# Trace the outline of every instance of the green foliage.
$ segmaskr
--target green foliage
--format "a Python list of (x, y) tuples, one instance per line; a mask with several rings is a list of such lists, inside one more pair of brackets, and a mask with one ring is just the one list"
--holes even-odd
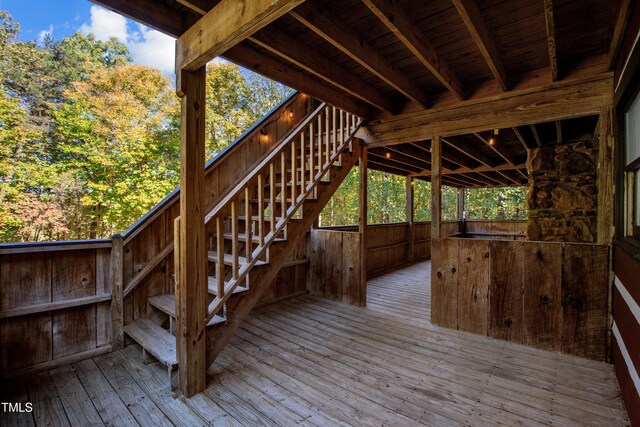
[(467, 189), (465, 193), (465, 207), (467, 218), (472, 219), (497, 219), (501, 220), (522, 219), (527, 219), (526, 203), (527, 187), (506, 187), (504, 188), (497, 188)]
[(420, 179), (414, 179), (414, 221), (431, 221), (431, 183)]
[(353, 225), (359, 223), (359, 167), (355, 166), (347, 176), (323, 210), (320, 216), (319, 222), (321, 226)]

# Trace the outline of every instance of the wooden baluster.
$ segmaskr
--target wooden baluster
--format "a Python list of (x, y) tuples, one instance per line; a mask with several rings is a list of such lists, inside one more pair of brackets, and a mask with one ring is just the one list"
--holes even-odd
[(216, 216), (216, 249), (217, 253), (216, 266), (217, 296), (221, 299), (224, 295), (224, 237), (223, 220), (222, 216)]
[(286, 158), (286, 150), (283, 150), (281, 154), (281, 175), (280, 179), (281, 189), (281, 216), (284, 217), (287, 211), (286, 203), (287, 189), (287, 182), (286, 177), (287, 179)]
[[(310, 148), (309, 155), (309, 167), (310, 182), (312, 183), (314, 180), (314, 126), (312, 121), (309, 125), (309, 144)], [(306, 192), (306, 188), (305, 186), (305, 190)]]
[(301, 193), (304, 197), (306, 190), (306, 148), (305, 133), (303, 132), (301, 133), (300, 146), (301, 155), (300, 157), (301, 179), (300, 184), (301, 182)]
[(238, 267), (239, 259), (238, 251), (239, 249), (238, 216), (238, 211), (237, 200), (233, 199), (231, 203), (231, 224), (232, 246), (232, 275), (233, 279), (237, 279), (238, 275), (239, 265)]
[[(344, 133), (344, 111), (340, 109), (340, 146), (344, 145), (345, 140)], [(339, 161), (339, 165), (342, 166), (342, 158), (340, 157)]]
[(329, 111), (330, 113), (329, 107), (326, 107), (325, 110), (325, 160), (324, 164), (326, 165), (329, 163), (330, 153), (330, 116)]
[(318, 175), (314, 174), (314, 182), (315, 180), (315, 176), (319, 175), (323, 165), (322, 158), (323, 145), (322, 136), (322, 113), (319, 113), (317, 120), (317, 131), (318, 133), (317, 138), (318, 150), (317, 154), (318, 156), (317, 161), (318, 171)]
[(258, 192), (257, 190), (258, 198), (258, 226), (259, 244), (260, 248), (264, 246), (264, 238), (265, 236), (264, 229), (264, 179), (262, 173), (258, 174)]
[(252, 261), (252, 234), (253, 236), (252, 228), (253, 220), (252, 213), (250, 207), (250, 191), (248, 185), (245, 189), (245, 253), (245, 257), (248, 263)]
[(336, 114), (337, 112), (336, 107), (332, 107), (332, 129), (333, 149), (333, 153), (331, 154), (335, 154), (337, 151), (337, 137)]
[(291, 146), (291, 167), (292, 171), (291, 176), (291, 206), (295, 206), (297, 202), (297, 153), (297, 147), (296, 140), (294, 139)]
[(275, 163), (276, 162), (272, 161), (269, 166), (269, 170), (270, 178), (269, 176), (270, 188), (269, 196), (270, 210), (270, 220), (271, 232), (275, 233), (276, 225), (276, 190), (275, 167)]

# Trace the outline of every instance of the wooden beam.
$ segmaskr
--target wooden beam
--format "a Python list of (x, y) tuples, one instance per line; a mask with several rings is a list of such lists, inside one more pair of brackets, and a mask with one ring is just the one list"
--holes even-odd
[(293, 17), (345, 54), (408, 98), (427, 108), (429, 104), (428, 99), (424, 91), (418, 87), (403, 73), (395, 67), (375, 49), (358, 38), (352, 33), (344, 29), (338, 19), (325, 9), (318, 5), (306, 3), (289, 13)]
[(480, 163), (486, 166), (493, 167), (499, 165), (485, 152), (481, 150), (478, 146), (471, 144), (458, 140), (454, 140), (452, 136), (446, 139), (442, 139), (449, 147), (454, 148), (459, 151), (465, 155), (470, 157)]
[(370, 162), (404, 171), (406, 175), (406, 173), (414, 173), (418, 172), (422, 170), (422, 168), (405, 163), (397, 159), (387, 157), (383, 154), (377, 153), (372, 150), (368, 154)]
[(548, 50), (552, 80), (554, 82), (558, 80), (558, 65), (556, 47), (555, 25), (553, 5), (553, 0), (544, 0), (544, 8), (546, 27)]
[(370, 147), (412, 142), (428, 139), (432, 135), (437, 134), (445, 136), (465, 134), (499, 128), (505, 128), (599, 114), (602, 106), (613, 104), (613, 76), (610, 72), (588, 78), (569, 81), (565, 80), (540, 87), (517, 91), (509, 91), (500, 95), (477, 100), (462, 101), (450, 106), (410, 112), (372, 121), (357, 133)]
[(407, 176), (405, 180), (405, 197), (406, 203), (405, 216), (405, 220), (409, 225), (409, 236), (408, 257), (409, 261), (413, 260), (414, 244), (414, 184), (413, 177)]
[(112, 237), (112, 247), (110, 256), (111, 278), (111, 292), (112, 296), (111, 307), (111, 323), (112, 329), (111, 344), (114, 350), (124, 348), (124, 335), (123, 331), (124, 321), (124, 304), (123, 300), (124, 276), (124, 261), (123, 238), (120, 234)]
[(463, 187), (462, 189), (458, 189), (457, 196), (457, 220), (461, 222), (464, 218), (465, 200), (465, 191)]
[(628, 24), (632, 1), (630, 0), (621, 0), (620, 5), (609, 48), (607, 61), (608, 69), (611, 69), (619, 53), (619, 50), (623, 40), (623, 36), (626, 30)]
[(440, 136), (434, 136), (432, 139), (431, 151), (432, 155), (432, 167), (431, 184), (432, 182), (431, 194), (432, 198), (431, 203), (431, 215), (432, 219), (431, 224), (431, 238), (436, 240), (441, 238), (441, 187), (442, 183), (441, 166), (441, 149), (442, 145)]
[(600, 125), (598, 157), (598, 173), (597, 182), (598, 190), (597, 213), (597, 244), (611, 245), (614, 235), (614, 191), (615, 183), (614, 160), (614, 147), (613, 110), (611, 106), (603, 107), (599, 121)]
[(271, 25), (268, 31), (262, 31), (253, 35), (249, 40), (288, 61), (359, 99), (379, 109), (393, 114), (398, 112), (394, 101), (375, 88), (357, 78), (350, 72), (340, 67), (315, 50), (309, 48), (287, 33)]
[(225, 52), (223, 56), (230, 61), (272, 79), (280, 82), (288, 86), (299, 90), (311, 96), (324, 101), (332, 105), (362, 117), (366, 116), (370, 113), (367, 107), (348, 95), (331, 88), (324, 84), (313, 79), (305, 74), (242, 44), (239, 44)]
[(561, 144), (563, 142), (563, 138), (561, 122), (560, 120), (556, 120), (555, 123), (557, 139), (557, 143)]
[(218, 4), (179, 37), (176, 44), (176, 70), (197, 70), (211, 60), (247, 38), (260, 29), (287, 13), (304, 0), (223, 0)]
[(179, 367), (179, 388), (185, 396), (189, 397), (206, 389), (206, 369), (205, 346), (206, 336), (205, 325), (207, 301), (207, 243), (205, 237), (204, 165), (206, 160), (205, 153), (205, 101), (206, 69), (204, 66), (196, 71), (182, 71), (182, 80), (184, 87), (184, 96), (182, 97), (180, 205), (179, 277), (176, 292), (177, 334), (176, 338)]
[(368, 150), (364, 146), (360, 152), (359, 167), (359, 215), (360, 253), (360, 302), (360, 306), (366, 306), (366, 295), (367, 291), (366, 280), (367, 260), (366, 256), (367, 252), (367, 231), (368, 201)]
[(414, 171), (407, 170), (402, 168), (383, 163), (377, 159), (369, 153), (369, 157), (368, 162), (369, 168), (372, 169), (400, 176), (406, 176), (411, 173), (414, 173)]
[(214, 0), (176, 0), (177, 2), (186, 7), (199, 14), (200, 15), (204, 15), (212, 9), (218, 2)]
[[(494, 136), (493, 144), (479, 133), (473, 133), (479, 139), (487, 146), (491, 149), (510, 165), (514, 166), (518, 163), (514, 156), (500, 144), (499, 144)], [(517, 172), (523, 175), (524, 178), (528, 178), (518, 169), (516, 169)]]
[[(186, 14), (182, 14), (178, 11), (162, 2), (154, 0), (89, 0), (94, 3), (104, 7), (112, 11), (173, 37), (179, 37), (187, 30), (186, 19)], [(197, 19), (198, 14), (193, 14), (192, 19)]]
[(500, 57), (496, 46), (493, 40), (490, 36), (475, 0), (452, 0), (459, 14), (479, 49), (494, 77), (503, 91), (508, 91), (508, 77), (502, 61)]
[(460, 80), (450, 68), (448, 64), (441, 58), (435, 48), (424, 35), (420, 29), (414, 24), (403, 8), (398, 5), (398, 3), (390, 0), (362, 0), (369, 8), (412, 53), (442, 84), (460, 100), (464, 99), (466, 90)]
[(531, 124), (530, 127), (532, 134), (536, 143), (538, 147), (541, 147), (542, 145), (539, 135), (535, 126), (535, 124)]
[(512, 130), (523, 147), (528, 154), (529, 147), (517, 127), (513, 126), (515, 127), (512, 127)]
[(378, 148), (370, 150), (369, 155), (375, 155), (386, 160), (398, 162), (420, 169), (420, 170), (428, 167), (428, 163), (415, 157), (410, 156), (403, 153), (397, 150), (394, 150), (390, 148)]

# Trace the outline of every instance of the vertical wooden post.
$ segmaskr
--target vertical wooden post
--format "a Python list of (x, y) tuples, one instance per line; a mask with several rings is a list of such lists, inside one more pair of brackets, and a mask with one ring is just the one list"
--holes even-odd
[(465, 188), (459, 188), (457, 194), (457, 220), (459, 223), (459, 232), (464, 234), (465, 230), (465, 219), (464, 215), (465, 205)]
[(413, 177), (406, 177), (405, 184), (405, 194), (406, 204), (405, 221), (409, 224), (408, 237), (408, 260), (411, 261), (414, 259), (414, 190), (414, 184)]
[(432, 138), (431, 151), (432, 166), (431, 177), (431, 194), (432, 198), (431, 203), (431, 240), (440, 239), (441, 235), (441, 141), (440, 136), (435, 136)]
[(112, 347), (114, 350), (123, 348), (124, 344), (123, 323), (124, 319), (123, 314), (123, 265), (124, 261), (123, 242), (123, 237), (120, 235), (114, 235), (112, 238), (112, 246), (110, 258), (111, 276), (111, 291), (112, 295), (111, 310), (112, 332)]
[(367, 217), (368, 213), (367, 206), (368, 197), (367, 193), (368, 165), (367, 167), (368, 157), (368, 151), (366, 147), (362, 147), (359, 163), (359, 209), (360, 213), (359, 220), (360, 248), (360, 306), (366, 306), (366, 294), (367, 290), (366, 286), (367, 276), (366, 272), (367, 266), (367, 261), (366, 257), (367, 251), (366, 231), (367, 225)]
[(612, 107), (608, 106), (601, 109), (599, 124), (598, 171), (597, 181), (598, 185), (597, 224), (597, 244), (611, 244), (614, 236), (614, 164), (613, 153), (614, 147)]
[(179, 389), (187, 398), (206, 388), (205, 326), (207, 299), (206, 243), (205, 239), (204, 205), (205, 125), (205, 89), (206, 67), (194, 71), (181, 71), (181, 87), (179, 91), (182, 95), (181, 104), (181, 153), (180, 230), (180, 275), (179, 282), (180, 290), (177, 294), (176, 304), (177, 318), (177, 351), (179, 366)]

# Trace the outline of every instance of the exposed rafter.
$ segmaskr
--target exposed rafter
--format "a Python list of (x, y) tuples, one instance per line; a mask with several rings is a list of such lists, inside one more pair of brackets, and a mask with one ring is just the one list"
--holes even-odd
[(531, 131), (537, 146), (541, 148), (542, 144), (538, 133), (536, 128), (535, 124), (531, 124), (530, 127)]
[(393, 157), (387, 157), (383, 154), (378, 153), (373, 151), (369, 151), (368, 156), (369, 154), (368, 162), (374, 161), (377, 164), (382, 165), (404, 171), (406, 173), (416, 173), (422, 170), (420, 167), (416, 167), (409, 164), (403, 162)]
[(465, 89), (462, 83), (450, 68), (448, 64), (440, 57), (436, 49), (416, 26), (402, 8), (397, 3), (390, 0), (362, 0), (369, 8), (395, 35), (413, 54), (439, 81), (460, 100), (465, 99)]
[(219, 2), (215, 0), (176, 0), (177, 2), (199, 14), (202, 15), (206, 14), (209, 11)]
[(296, 89), (322, 100), (330, 104), (363, 117), (367, 115), (369, 111), (367, 107), (351, 97), (336, 90), (332, 89), (301, 72), (294, 69), (274, 59), (260, 53), (244, 45), (240, 44), (226, 51), (223, 56), (232, 62)]
[(486, 166), (493, 167), (499, 165), (491, 157), (488, 153), (481, 149), (477, 146), (456, 140), (452, 138), (443, 139), (443, 141), (451, 147), (470, 157), (480, 163)]
[(315, 5), (305, 3), (289, 13), (294, 18), (362, 66), (410, 99), (428, 109), (429, 104), (428, 98), (423, 90), (417, 86), (403, 73), (395, 67), (375, 49), (358, 38), (353, 34), (343, 29), (338, 19), (327, 10)]
[(369, 151), (369, 153), (374, 154), (378, 156), (386, 159), (387, 161), (398, 162), (405, 164), (418, 169), (418, 170), (422, 170), (428, 167), (430, 165), (428, 163), (406, 155), (399, 151), (386, 148), (377, 148)]
[(503, 91), (508, 91), (508, 85), (507, 74), (494, 42), (490, 36), (475, 0), (452, 0), (459, 14), (466, 26), (485, 60), (489, 68)]
[(397, 112), (394, 102), (377, 89), (365, 83), (337, 65), (319, 53), (309, 48), (284, 31), (272, 25), (268, 31), (261, 31), (253, 35), (250, 40), (264, 48), (310, 73), (381, 110), (393, 113)]
[(514, 133), (521, 144), (525, 150), (526, 151), (528, 152), (529, 148), (529, 147), (523, 137), (518, 128), (514, 126), (514, 127), (511, 128)]
[(552, 80), (553, 81), (557, 81), (559, 77), (558, 72), (558, 66), (556, 46), (555, 23), (553, 5), (553, 0), (544, 0), (544, 8), (546, 27), (548, 50)]
[[(486, 139), (479, 133), (474, 133), (475, 136), (482, 141), (485, 145), (491, 149), (504, 160), (510, 165), (514, 166), (518, 163), (513, 154), (500, 145), (495, 142), (495, 138), (493, 143)], [(524, 179), (528, 177), (523, 174)]]
[(178, 38), (176, 45), (176, 70), (194, 70), (203, 66), (212, 59), (222, 54), (259, 30), (288, 12), (305, 0), (255, 0), (249, 1), (223, 0), (212, 9)]
[[(157, 30), (173, 37), (179, 37), (186, 31), (187, 27), (185, 14), (180, 14), (174, 9), (161, 2), (153, 0), (139, 0), (135, 1), (125, 0), (90, 0), (93, 2), (106, 8)], [(194, 13), (193, 21), (200, 15)]]
[(620, 9), (619, 9), (611, 40), (607, 62), (609, 70), (617, 58), (621, 43), (623, 39), (623, 35), (627, 27), (629, 16), (631, 9), (632, 0), (622, 0), (620, 4)]

